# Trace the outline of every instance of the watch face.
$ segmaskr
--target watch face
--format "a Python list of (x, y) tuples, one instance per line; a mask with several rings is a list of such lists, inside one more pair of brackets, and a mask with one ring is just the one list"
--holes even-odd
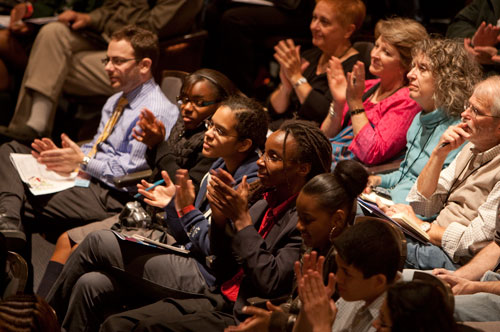
[(424, 232), (428, 232), (431, 226), (430, 223), (424, 222), (425, 223), (421, 224), (421, 228)]

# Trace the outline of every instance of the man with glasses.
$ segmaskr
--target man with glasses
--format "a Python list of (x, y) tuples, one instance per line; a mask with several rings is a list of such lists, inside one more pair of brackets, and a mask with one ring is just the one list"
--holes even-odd
[[(65, 134), (61, 135), (62, 147), (58, 148), (49, 138), (37, 139), (31, 144), (33, 150), (15, 141), (0, 146), (0, 175), (3, 180), (0, 184), (0, 230), (6, 237), (11, 249), (18, 249), (23, 246), (25, 239), (20, 217), (27, 215), (35, 217), (37, 221), (60, 221), (70, 225), (75, 222), (79, 224), (105, 219), (121, 211), (124, 204), (130, 200), (129, 191), (136, 191), (136, 187), (121, 189), (117, 189), (113, 182), (113, 178), (144, 169), (148, 166), (144, 158), (147, 146), (132, 137), (141, 110), (148, 109), (158, 119), (164, 123), (167, 138), (179, 114), (177, 107), (168, 101), (152, 78), (152, 68), (158, 57), (158, 39), (154, 34), (144, 29), (133, 26), (127, 26), (114, 33), (103, 62), (112, 87), (117, 93), (110, 97), (104, 106), (98, 131), (92, 142), (79, 147)], [(79, 168), (82, 174), (77, 181), (77, 186), (52, 194), (34, 196), (22, 182), (9, 158), (12, 152), (17, 153), (30, 153), (50, 170), (60, 174), (68, 174)]]
[[(385, 209), (389, 215), (400, 212), (405, 214), (422, 228), (430, 236), (430, 243), (424, 244), (408, 239), (407, 267), (421, 269), (444, 268), (453, 270), (470, 260), (469, 246), (480, 242), (492, 240), (494, 235), (497, 207), (500, 201), (500, 117), (500, 76), (493, 76), (477, 84), (462, 113), (462, 123), (449, 127), (443, 134), (407, 198), (411, 206), (400, 204)], [(461, 146), (465, 141), (469, 141), (448, 168), (441, 171), (446, 155)], [(428, 217), (438, 215), (433, 223), (425, 222), (418, 218), (415, 213)]]
[(51, 134), (58, 99), (62, 91), (76, 96), (95, 96), (99, 95), (110, 96), (113, 92), (109, 85), (107, 75), (100, 62), (105, 55), (107, 45), (113, 32), (128, 24), (134, 24), (149, 30), (158, 35), (160, 39), (180, 35), (191, 31), (203, 4), (203, 0), (106, 0), (95, 1), (103, 4), (89, 13), (76, 12), (72, 10), (65, 11), (58, 16), (58, 22), (52, 22), (41, 28), (33, 45), (19, 94), (14, 115), (8, 127), (0, 126), (0, 138), (5, 142), (14, 139), (27, 144), (37, 138)]

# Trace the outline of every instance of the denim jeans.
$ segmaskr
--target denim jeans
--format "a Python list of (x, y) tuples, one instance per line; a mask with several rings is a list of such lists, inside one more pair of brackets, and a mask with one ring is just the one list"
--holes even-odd
[(423, 244), (417, 241), (407, 237), (407, 256), (404, 268), (423, 270), (429, 270), (435, 268), (445, 268), (449, 270), (456, 270), (460, 265), (455, 264), (441, 248), (432, 244)]

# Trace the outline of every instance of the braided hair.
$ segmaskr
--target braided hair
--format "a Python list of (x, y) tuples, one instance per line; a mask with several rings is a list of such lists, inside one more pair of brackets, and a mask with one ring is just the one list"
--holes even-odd
[(311, 163), (311, 169), (307, 177), (308, 180), (317, 175), (322, 173), (326, 173), (330, 171), (332, 160), (332, 148), (328, 139), (314, 122), (302, 120), (289, 120), (284, 122), (280, 127), (279, 130), (285, 132), (284, 144), (283, 145), (283, 158), (286, 163), (286, 141), (289, 135), (293, 137), (297, 143), (298, 148), (297, 157), (300, 163)]

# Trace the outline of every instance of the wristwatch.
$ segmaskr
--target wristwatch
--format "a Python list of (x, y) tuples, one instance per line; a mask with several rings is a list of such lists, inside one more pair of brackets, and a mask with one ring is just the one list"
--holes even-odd
[(87, 156), (84, 156), (82, 162), (79, 164), (86, 166), (89, 162), (91, 158)]
[(297, 87), (305, 83), (307, 83), (307, 79), (304, 77), (299, 78), (294, 84), (294, 87)]
[(427, 222), (423, 222), (420, 226), (421, 230), (425, 232), (426, 233), (430, 230), (431, 226), (431, 224)]
[(349, 111), (351, 115), (351, 116), (361, 113), (365, 112), (365, 109), (363, 108), (359, 108), (361, 109), (357, 109), (351, 110)]

